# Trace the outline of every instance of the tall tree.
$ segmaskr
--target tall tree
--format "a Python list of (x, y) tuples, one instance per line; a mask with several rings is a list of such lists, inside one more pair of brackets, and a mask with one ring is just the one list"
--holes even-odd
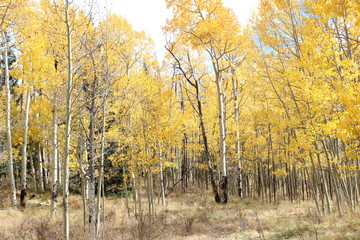
[(27, 92), (26, 95), (25, 106), (25, 110), (24, 115), (25, 113), (24, 122), (24, 132), (23, 141), (22, 152), (21, 173), (21, 186), (20, 203), (22, 207), (26, 206), (27, 186), (27, 154), (28, 134), (28, 128), (29, 116), (30, 100), (31, 96), (30, 92)]
[(73, 98), (72, 100), (73, 77), (73, 69), (72, 62), (73, 58), (72, 53), (72, 29), (70, 15), (70, 4), (69, 0), (65, 0), (65, 18), (64, 22), (66, 26), (67, 46), (67, 55), (68, 61), (67, 65), (68, 71), (67, 85), (66, 98), (66, 126), (65, 139), (64, 152), (63, 175), (63, 205), (64, 227), (64, 238), (69, 240), (69, 211), (68, 207), (69, 195), (69, 170), (70, 148), (71, 127), (72, 111), (72, 106)]
[(174, 13), (173, 17), (165, 28), (169, 32), (173, 32), (176, 37), (190, 42), (192, 48), (201, 51), (206, 52), (211, 60), (211, 64), (213, 72), (213, 80), (216, 86), (219, 134), (219, 153), (221, 180), (220, 185), (222, 192), (222, 202), (227, 204), (228, 198), (228, 187), (227, 164), (226, 154), (227, 150), (226, 143), (226, 100), (225, 89), (227, 84), (225, 75), (230, 66), (225, 57), (234, 53), (239, 49), (241, 42), (240, 31), (240, 27), (235, 15), (229, 8), (224, 7), (221, 0), (214, 0), (210, 1), (198, 0), (189, 2), (184, 0), (168, 0), (167, 3), (168, 8), (172, 8)]
[(16, 198), (16, 186), (14, 173), (12, 145), (11, 113), (11, 98), (10, 83), (9, 66), (9, 62), (10, 42), (12, 33), (9, 33), (14, 25), (22, 23), (20, 22), (22, 13), (21, 8), (24, 3), (22, 0), (17, 0), (15, 1), (1, 1), (0, 16), (1, 16), (0, 23), (1, 38), (2, 54), (2, 72), (5, 86), (6, 98), (6, 126), (7, 144), (9, 172), (9, 176), (11, 188), (11, 202), (13, 207), (17, 207)]
[[(196, 60), (194, 60), (192, 55), (189, 49), (183, 49), (185, 56), (180, 58), (181, 51), (176, 51), (176, 43), (169, 43), (166, 47), (167, 50), (171, 55), (174, 59), (175, 63), (174, 62), (175, 68), (179, 70), (181, 75), (185, 80), (186, 83), (182, 83), (182, 86), (185, 86), (186, 95), (190, 98), (191, 95), (195, 98), (194, 100), (190, 99), (189, 100), (192, 104), (191, 105), (198, 116), (202, 139), (204, 147), (204, 151), (206, 160), (208, 165), (208, 169), (210, 174), (210, 180), (214, 197), (216, 202), (220, 203), (221, 201), (218, 191), (218, 188), (215, 179), (215, 175), (212, 162), (209, 144), (207, 131), (205, 126), (203, 105), (202, 98), (202, 91), (201, 87), (202, 83), (207, 76), (205, 67), (197, 66)], [(186, 86), (187, 83), (194, 91), (189, 90)], [(187, 69), (183, 66), (188, 66), (188, 69)], [(196, 103), (192, 103), (193, 101)]]
[(2, 37), (3, 59), (3, 76), (5, 81), (6, 101), (6, 122), (7, 144), (8, 161), (9, 171), (9, 175), (11, 190), (11, 202), (13, 207), (17, 207), (16, 196), (16, 189), (14, 173), (13, 158), (12, 145), (11, 122), (11, 97), (10, 88), (9, 65), (8, 60), (9, 42), (9, 37), (7, 33), (3, 28), (2, 33)]

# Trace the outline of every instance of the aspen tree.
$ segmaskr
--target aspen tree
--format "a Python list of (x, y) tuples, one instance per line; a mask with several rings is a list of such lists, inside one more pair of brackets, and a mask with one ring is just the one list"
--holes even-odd
[(225, 93), (226, 79), (226, 70), (230, 67), (229, 62), (225, 60), (225, 56), (233, 54), (239, 48), (241, 43), (240, 32), (240, 26), (234, 13), (229, 9), (224, 7), (220, 0), (207, 1), (199, 0), (190, 2), (183, 0), (172, 1), (168, 0), (167, 3), (168, 8), (172, 8), (174, 13), (173, 17), (165, 28), (166, 31), (176, 33), (177, 37), (190, 42), (192, 48), (206, 53), (210, 57), (213, 73), (213, 80), (216, 86), (219, 134), (219, 149), (220, 171), (221, 175), (220, 188), (222, 192), (222, 203), (228, 203), (228, 187), (227, 164), (226, 153), (227, 149), (226, 142), (226, 98)]
[(16, 196), (16, 187), (14, 173), (13, 158), (12, 145), (11, 122), (11, 99), (10, 86), (8, 57), (9, 45), (8, 46), (9, 37), (6, 31), (3, 28), (2, 32), (3, 64), (3, 76), (5, 81), (6, 101), (6, 123), (7, 143), (8, 163), (9, 171), (9, 175), (11, 190), (11, 202), (13, 207), (15, 208), (17, 207)]
[[(214, 197), (216, 202), (220, 203), (221, 200), (218, 192), (218, 188), (215, 179), (213, 164), (211, 160), (210, 151), (205, 125), (203, 111), (203, 105), (201, 99), (202, 97), (200, 88), (202, 79), (204, 75), (197, 76), (193, 73), (197, 72), (194, 66), (193, 60), (191, 60), (189, 51), (185, 54), (188, 56), (184, 59), (187, 59), (187, 62), (182, 63), (176, 55), (175, 49), (175, 45), (173, 44), (166, 47), (167, 50), (175, 60), (175, 65), (177, 69), (179, 69), (181, 74), (189, 85), (194, 88), (195, 94), (194, 92), (195, 100), (196, 104), (191, 105), (197, 114), (199, 118), (202, 138), (204, 146), (205, 157), (207, 162), (209, 171), (211, 184)], [(190, 66), (190, 70), (184, 69), (183, 65)]]
[(51, 215), (55, 217), (57, 210), (57, 205), (58, 185), (58, 141), (57, 136), (58, 132), (57, 119), (57, 109), (56, 111), (57, 96), (55, 95), (53, 110), (52, 123), (52, 139), (53, 147), (52, 156), (53, 160), (52, 175), (52, 184), (51, 211)]
[(64, 149), (63, 172), (63, 182), (62, 180), (63, 188), (63, 209), (64, 231), (64, 238), (67, 240), (70, 238), (69, 234), (70, 230), (69, 215), (69, 171), (70, 149), (71, 126), (72, 114), (72, 106), (73, 102), (72, 95), (73, 81), (72, 44), (72, 33), (70, 15), (70, 4), (69, 0), (65, 0), (65, 6), (64, 10), (65, 16), (64, 23), (66, 27), (67, 45), (67, 55), (68, 63), (67, 61), (68, 75), (67, 79), (66, 102), (66, 118), (65, 125), (66, 123), (65, 142)]
[(28, 125), (30, 102), (31, 95), (29, 91), (26, 94), (25, 113), (24, 111), (25, 116), (24, 121), (24, 133), (22, 151), (21, 173), (21, 189), (20, 200), (20, 204), (22, 207), (26, 207), (27, 186), (27, 154), (28, 134)]
[(10, 197), (12, 206), (16, 208), (17, 207), (16, 198), (16, 186), (14, 173), (13, 158), (13, 153), (12, 149), (13, 145), (11, 119), (11, 99), (9, 65), (9, 57), (10, 47), (9, 42), (11, 38), (10, 35), (11, 27), (21, 22), (21, 17), (20, 17), (22, 13), (21, 8), (24, 3), (22, 0), (18, 0), (14, 1), (1, 1), (1, 6), (0, 13), (1, 17), (0, 24), (1, 37), (2, 57), (2, 73), (4, 81), (5, 86), (6, 104), (6, 115), (5, 120), (6, 124), (7, 146), (8, 162), (9, 172), (9, 176), (11, 191), (11, 195)]
[[(105, 204), (104, 183), (104, 172), (105, 150), (105, 139), (106, 119), (107, 109), (108, 93), (110, 86), (111, 81), (110, 77), (109, 60), (108, 61), (109, 54), (108, 39), (109, 41), (108, 30), (108, 13), (106, 7), (105, 27), (104, 42), (105, 50), (104, 48), (105, 58), (105, 72), (104, 76), (103, 85), (102, 104), (102, 116), (101, 133), (101, 137), (100, 142), (101, 140), (100, 167), (100, 171), (98, 183), (97, 207), (96, 210), (96, 224), (97, 222), (96, 234), (98, 237), (101, 223), (101, 196), (103, 200), (102, 208), (103, 216), (105, 216)], [(105, 217), (103, 218), (103, 226), (105, 223)]]

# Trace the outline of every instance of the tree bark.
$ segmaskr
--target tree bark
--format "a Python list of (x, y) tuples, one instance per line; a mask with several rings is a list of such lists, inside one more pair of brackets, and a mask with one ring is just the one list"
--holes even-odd
[(44, 191), (48, 189), (49, 187), (49, 167), (48, 169), (49, 164), (49, 160), (47, 154), (47, 150), (48, 143), (46, 139), (45, 144), (46, 145), (42, 148), (42, 152), (43, 168), (43, 179)]
[(95, 115), (96, 114), (95, 107), (95, 88), (93, 88), (91, 99), (91, 105), (89, 109), (90, 111), (89, 136), (89, 171), (90, 185), (89, 206), (89, 214), (90, 232), (93, 239), (95, 238), (96, 230), (96, 222), (95, 201), (95, 137), (94, 133)]
[[(82, 204), (83, 216), (83, 227), (84, 233), (86, 230), (86, 226), (87, 220), (86, 216), (87, 210), (87, 199), (88, 193), (87, 195), (88, 190), (87, 186), (88, 186), (87, 182), (88, 180), (87, 179), (88, 177), (85, 169), (83, 163), (87, 163), (87, 161), (86, 140), (82, 134), (80, 134), (78, 143), (77, 154), (77, 158), (80, 166), (81, 174), (81, 188), (82, 198), (83, 206)], [(84, 131), (80, 132), (83, 133), (83, 132)]]
[(39, 189), (41, 193), (44, 193), (44, 189), (43, 172), (43, 163), (42, 156), (41, 143), (38, 143), (37, 146), (37, 175), (38, 179)]
[(52, 174), (52, 186), (51, 207), (51, 216), (54, 217), (56, 216), (57, 206), (58, 186), (58, 157), (57, 159), (58, 153), (57, 128), (57, 122), (56, 101), (56, 96), (55, 96), (53, 112), (52, 127), (53, 128), (52, 137), (53, 149), (52, 153), (53, 157)]
[(24, 128), (23, 142), (22, 151), (21, 175), (21, 188), (22, 186), (20, 197), (20, 203), (21, 207), (25, 208), (26, 206), (27, 186), (27, 182), (26, 178), (27, 174), (27, 152), (28, 132), (28, 120), (29, 116), (30, 96), (31, 96), (29, 90), (26, 95), (25, 111)]
[(67, 40), (68, 68), (67, 90), (66, 93), (66, 123), (65, 141), (64, 150), (63, 173), (63, 209), (64, 231), (64, 239), (69, 240), (69, 233), (70, 229), (69, 225), (69, 211), (68, 207), (69, 197), (69, 171), (70, 149), (71, 128), (72, 112), (72, 93), (73, 83), (72, 60), (72, 33), (70, 24), (70, 18), (69, 14), (70, 8), (69, 0), (65, 0), (65, 20)]
[[(101, 133), (101, 146), (100, 167), (100, 172), (98, 182), (97, 206), (96, 211), (96, 236), (99, 236), (100, 224), (101, 206), (101, 194), (103, 186), (104, 163), (105, 155), (105, 137), (106, 117), (106, 93), (105, 95), (102, 111), (103, 116), (102, 120)], [(102, 198), (106, 198), (103, 194)], [(105, 211), (104, 207), (103, 206), (103, 211)]]
[(163, 158), (162, 153), (161, 145), (159, 142), (159, 157), (160, 173), (160, 177), (161, 193), (162, 205), (164, 205), (165, 207), (166, 203), (165, 188), (164, 171), (162, 161), (163, 161), (162, 156)]
[[(241, 150), (240, 131), (238, 126), (235, 131), (236, 139), (236, 156), (238, 164), (238, 183), (237, 185), (238, 195), (241, 199), (243, 196), (243, 189), (242, 170), (241, 154)], [(239, 91), (238, 82), (235, 78), (234, 76), (232, 77), (233, 91), (234, 104), (235, 118), (235, 122), (237, 127), (239, 124), (240, 118), (239, 110), (238, 91)]]
[(30, 142), (29, 151), (30, 163), (31, 173), (33, 181), (33, 192), (34, 190), (37, 194), (38, 193), (37, 182), (35, 166), (33, 156), (33, 148), (31, 143)]
[(182, 190), (184, 194), (186, 191), (187, 186), (188, 182), (188, 177), (187, 170), (188, 162), (187, 164), (188, 158), (187, 142), (188, 142), (186, 133), (184, 133), (183, 144), (183, 153), (181, 165), (181, 172), (182, 186)]
[(220, 76), (219, 75), (216, 82), (218, 98), (218, 117), (219, 123), (220, 151), (221, 180), (220, 185), (223, 194), (223, 198), (222, 203), (226, 204), (228, 201), (228, 180), (227, 176), (226, 155), (226, 141), (225, 116), (225, 112), (224, 93), (222, 87), (222, 81)]
[[(325, 196), (326, 198), (327, 208), (329, 215), (331, 212), (331, 206), (330, 199), (327, 182), (325, 178), (324, 170), (323, 170), (320, 153), (317, 152), (316, 154), (318, 162), (319, 168), (320, 173), (321, 183), (323, 187)], [(319, 150), (317, 144), (318, 143), (314, 143), (316, 150)]]
[(13, 159), (12, 146), (11, 122), (11, 104), (10, 81), (9, 76), (8, 53), (8, 49), (9, 51), (8, 42), (8, 38), (7, 34), (4, 29), (3, 31), (2, 29), (3, 45), (3, 55), (4, 73), (3, 71), (4, 76), (6, 92), (6, 127), (7, 139), (8, 159), (9, 175), (11, 191), (11, 203), (14, 208), (18, 207), (17, 206), (16, 197), (16, 187), (14, 173)]

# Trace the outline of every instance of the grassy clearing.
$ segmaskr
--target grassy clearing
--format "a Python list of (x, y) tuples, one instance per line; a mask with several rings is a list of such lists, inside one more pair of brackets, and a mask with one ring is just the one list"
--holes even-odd
[[(275, 204), (270, 204), (255, 200), (231, 198), (231, 202), (226, 205), (220, 205), (213, 202), (210, 193), (192, 193), (173, 195), (167, 199), (167, 206), (156, 205), (156, 217), (152, 223), (146, 216), (146, 209), (144, 209), (144, 221), (137, 221), (133, 214), (133, 204), (130, 197), (127, 205), (124, 198), (108, 198), (106, 202), (106, 213), (105, 217), (106, 223), (102, 227), (103, 239), (176, 239), (202, 240), (215, 239), (356, 239), (360, 239), (360, 217), (358, 212), (351, 216), (348, 212), (342, 219), (336, 213), (321, 217), (317, 216), (314, 205), (308, 202), (298, 204), (286, 202)], [(23, 211), (7, 209), (7, 200), (2, 198), (0, 214), (0, 239), (61, 239), (62, 233), (62, 219), (61, 208), (56, 218), (51, 219), (49, 215), (49, 204), (47, 195), (29, 200), (28, 207)], [(70, 201), (71, 213), (71, 239), (89, 239), (89, 236), (83, 225), (82, 202), (80, 196), (72, 196)], [(148, 205), (144, 201), (143, 206)]]

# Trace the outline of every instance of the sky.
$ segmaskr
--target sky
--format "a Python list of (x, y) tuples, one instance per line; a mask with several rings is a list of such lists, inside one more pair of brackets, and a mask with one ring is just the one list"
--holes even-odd
[[(171, 17), (171, 11), (166, 8), (165, 0), (97, 0), (101, 12), (107, 4), (107, 7), (110, 11), (116, 13), (125, 17), (134, 28), (135, 30), (144, 31), (150, 35), (155, 44), (155, 52), (158, 58), (162, 57), (165, 51), (164, 52), (165, 39), (161, 27), (166, 24), (166, 19)], [(223, 0), (224, 5), (233, 9), (242, 25), (246, 25), (251, 16), (252, 10), (256, 8), (259, 0)]]

